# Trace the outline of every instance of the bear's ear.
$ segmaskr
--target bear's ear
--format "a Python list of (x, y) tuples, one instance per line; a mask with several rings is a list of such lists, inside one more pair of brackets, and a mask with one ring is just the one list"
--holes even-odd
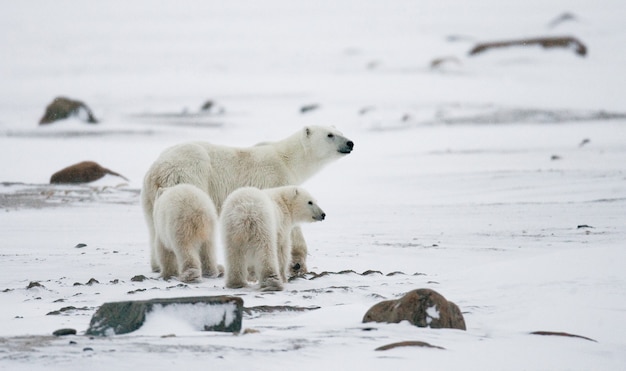
[(311, 134), (311, 129), (309, 127), (305, 127), (305, 131), (306, 137), (309, 137)]

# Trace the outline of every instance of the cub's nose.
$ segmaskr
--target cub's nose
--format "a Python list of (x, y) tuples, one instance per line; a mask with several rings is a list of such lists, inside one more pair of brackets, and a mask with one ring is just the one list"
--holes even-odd
[(320, 217), (320, 220), (324, 220), (326, 215), (325, 213), (322, 213)]

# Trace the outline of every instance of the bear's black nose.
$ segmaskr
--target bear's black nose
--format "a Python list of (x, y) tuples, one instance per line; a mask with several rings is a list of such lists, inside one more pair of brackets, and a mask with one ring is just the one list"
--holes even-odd
[(349, 141), (345, 144), (351, 149), (353, 149), (354, 145), (353, 141)]
[(323, 213), (322, 212), (320, 220), (324, 220), (326, 215), (327, 214)]

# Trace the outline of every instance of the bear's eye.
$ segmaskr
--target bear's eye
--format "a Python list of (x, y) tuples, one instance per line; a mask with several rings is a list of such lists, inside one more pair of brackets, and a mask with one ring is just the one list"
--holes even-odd
[(330, 133), (326, 136), (329, 138), (334, 138), (334, 134), (332, 133)]
[(313, 205), (313, 202), (312, 201), (308, 201), (309, 206), (310, 205)]

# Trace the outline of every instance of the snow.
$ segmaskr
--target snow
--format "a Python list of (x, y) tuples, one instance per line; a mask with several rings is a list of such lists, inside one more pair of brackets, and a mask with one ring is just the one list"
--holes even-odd
[[(625, 52), (624, 1), (411, 1), (354, 0), (301, 2), (283, 0), (222, 2), (110, 1), (29, 0), (5, 3), (0, 14), (0, 207), (0, 370), (109, 370), (117, 367), (159, 370), (182, 366), (228, 369), (322, 369), (537, 370), (622, 370), (626, 368), (626, 269), (626, 185)], [(309, 269), (315, 272), (356, 271), (290, 282), (282, 293), (261, 293), (255, 288), (227, 290), (221, 277), (189, 285), (163, 281), (150, 271), (147, 231), (138, 198), (142, 179), (151, 162), (168, 146), (191, 139), (241, 146), (282, 138), (309, 124), (334, 125), (356, 143), (354, 152), (323, 170), (304, 185), (328, 214), (325, 222), (302, 226), (309, 245)], [(303, 311), (244, 315), (243, 328), (253, 330), (241, 335), (198, 331), (186, 321), (187, 313), (156, 316), (135, 333), (102, 338), (83, 337), (93, 313), (104, 302), (202, 295), (238, 295), (246, 307), (287, 305), (308, 308)], [(468, 331), (421, 328), (403, 324), (360, 323), (367, 309), (382, 300), (395, 299), (416, 288), (432, 288), (462, 309)], [(466, 53), (478, 42), (546, 36), (577, 36), (590, 50), (584, 59), (565, 49), (509, 48), (470, 57)], [(130, 179), (108, 176), (92, 185), (49, 186), (49, 177), (61, 168), (85, 160), (95, 161)], [(101, 123), (89, 126), (74, 118), (43, 127), (37, 125), (46, 105), (59, 94), (84, 101)], [(405, 347), (375, 352), (380, 345), (419, 340), (445, 349)], [(597, 340), (529, 334), (534, 331), (566, 332)], [(64, 327), (76, 328), (79, 335), (55, 338), (51, 332)], [(460, 61), (431, 70), (431, 61), (450, 56)], [(200, 108), (209, 98), (224, 110), (201, 114)], [(552, 27), (549, 23), (567, 11), (577, 18)], [(317, 103), (320, 108), (301, 115), (299, 107)], [(135, 275), (146, 275), (147, 281), (131, 281)], [(43, 286), (27, 289), (32, 281)]]
[(175, 333), (184, 333), (202, 331), (207, 326), (209, 327), (217, 325), (224, 321), (224, 326), (227, 327), (231, 325), (235, 316), (235, 305), (231, 303), (221, 304), (222, 305), (201, 303), (193, 304), (172, 304), (165, 306), (158, 304), (153, 305), (152, 309), (146, 315), (145, 322), (136, 333), (136, 335), (147, 335), (160, 336), (168, 332)]

